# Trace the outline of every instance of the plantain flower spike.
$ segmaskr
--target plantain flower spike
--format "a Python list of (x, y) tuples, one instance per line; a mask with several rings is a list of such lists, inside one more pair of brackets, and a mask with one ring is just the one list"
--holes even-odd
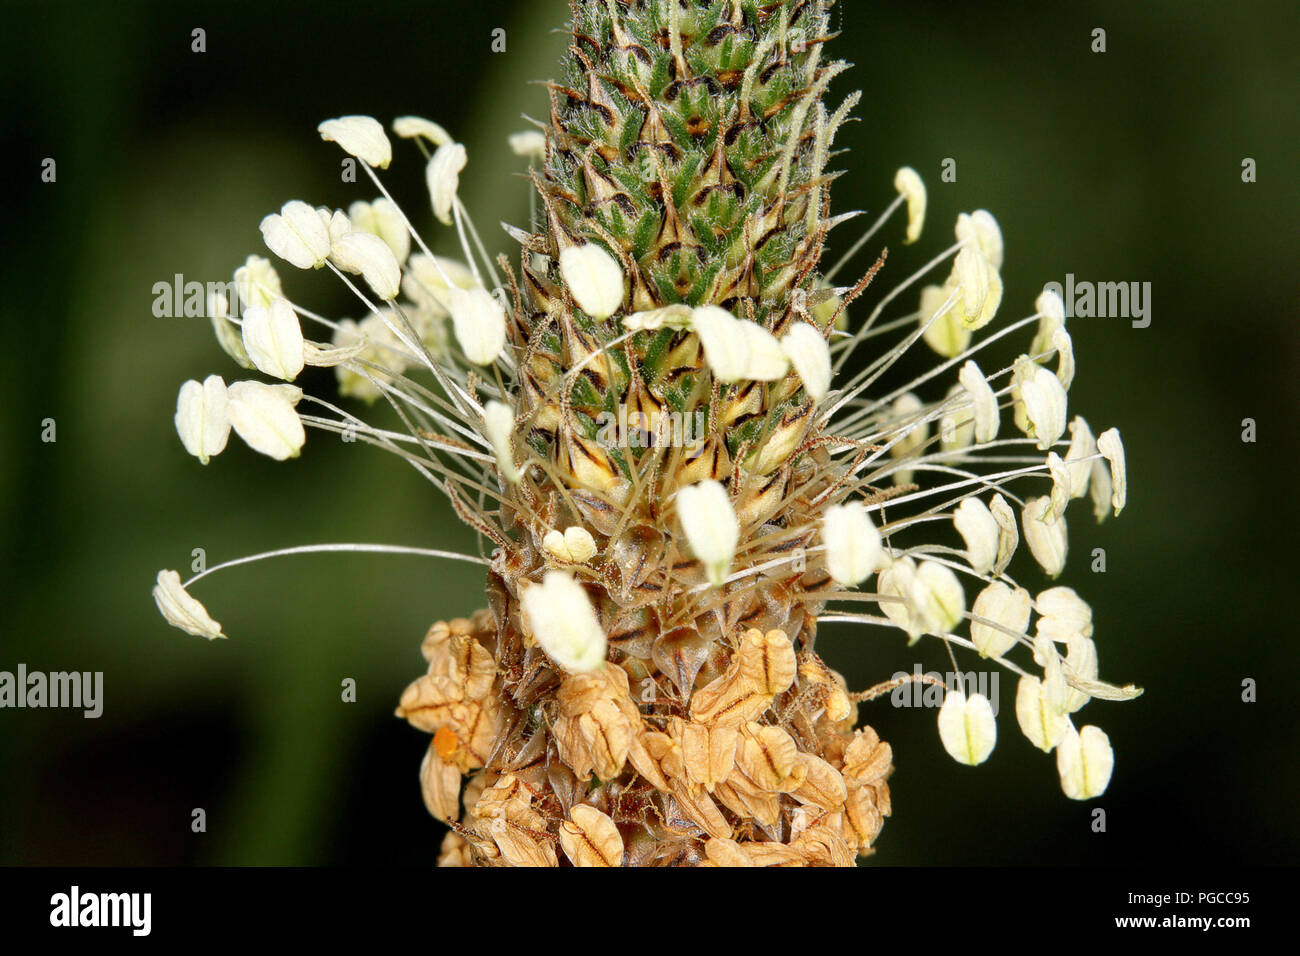
[[(1125, 622), (1095, 619), (1068, 567), (1067, 519), (1083, 508), (1100, 520), (1127, 507), (1126, 453), (1118, 432), (1070, 415), (1067, 392), (1090, 375), (1055, 292), (1016, 302), (1003, 230), (984, 208), (956, 217), (955, 239), (900, 267), (886, 249), (922, 241), (928, 195), (915, 168), (870, 171), (870, 155), (847, 160), (843, 135), (862, 94), (834, 94), (854, 75), (865, 88), (874, 78), (836, 58), (836, 36), (869, 28), (859, 9), (827, 0), (547, 0), (571, 22), (546, 121), (496, 144), (518, 192), (519, 220), (487, 229), (460, 194), (462, 176), (489, 174), (435, 118), (401, 115), (390, 129), (361, 114), (326, 119), (317, 129), (368, 180), (341, 210), (295, 198), (260, 222), (268, 257), (232, 255), (233, 291), (209, 297), (215, 360), (243, 371), (184, 382), (174, 418), (184, 452), (234, 468), (246, 457), (224, 451), (231, 430), (256, 453), (290, 463), (299, 480), (338, 481), (308, 430), (391, 455), (472, 530), (473, 545), (450, 550), (445, 521), (411, 521), (405, 542), (302, 544), (218, 564), (183, 584), (175, 571), (160, 572), (153, 594), (165, 622), (210, 639), (223, 632), (187, 588), (226, 566), (308, 552), (471, 563), (482, 576), (478, 593), (444, 592), (447, 619), (412, 637), (424, 656), (396, 711), (428, 740), (418, 778), (424, 806), (450, 830), (429, 859), (453, 866), (850, 866), (875, 850), (891, 812), (892, 734), (910, 714), (880, 706), (878, 690), (852, 687), (832, 665), (865, 630), (878, 632), (861, 660), (894, 670), (893, 652), (912, 642), (1018, 675), (1015, 720), (1035, 750), (1053, 755), (1066, 798), (1091, 800), (1109, 785), (1114, 754), (1090, 710), (1141, 692), (1103, 679), (1106, 650)], [(966, 766), (985, 763), (996, 745), (995, 701), (953, 686), (936, 714), (942, 749)], [(869, 227), (848, 235), (837, 183), (855, 175), (884, 210)], [(333, 283), (350, 298), (342, 314), (318, 315), (317, 292), (298, 283)], [(321, 600), (390, 601), (342, 587)], [(403, 207), (393, 194), (421, 185), (428, 201)], [(921, 780), (928, 755), (910, 753), (903, 772)], [(282, 285), (280, 261), (311, 273)], [(304, 372), (306, 365), (333, 367), (332, 379)]]

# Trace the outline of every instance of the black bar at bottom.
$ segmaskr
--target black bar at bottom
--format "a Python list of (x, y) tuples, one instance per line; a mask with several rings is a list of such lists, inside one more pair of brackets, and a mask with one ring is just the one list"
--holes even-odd
[(379, 940), (412, 934), (438, 950), (466, 944), (508, 948), (539, 943), (601, 948), (603, 940), (634, 941), (642, 947), (697, 949), (708, 941), (734, 948), (742, 939), (755, 939), (769, 951), (784, 937), (805, 948), (840, 939), (856, 947), (877, 939), (909, 937), (920, 945), (979, 939), (1025, 942), (1038, 933), (1059, 941), (1123, 937), (1185, 939), (1193, 935), (1228, 944), (1260, 929), (1287, 930), (1296, 920), (1293, 906), (1283, 911), (1295, 873), (1286, 869), (1167, 871), (1140, 869), (932, 869), (867, 867), (852, 871), (781, 873), (750, 870), (713, 870), (673, 875), (640, 870), (598, 875), (577, 870), (529, 871), (294, 869), (94, 869), (0, 868), (0, 931), (7, 940), (37, 935), (87, 942), (149, 938), (171, 942), (269, 940), (334, 943), (350, 938)]

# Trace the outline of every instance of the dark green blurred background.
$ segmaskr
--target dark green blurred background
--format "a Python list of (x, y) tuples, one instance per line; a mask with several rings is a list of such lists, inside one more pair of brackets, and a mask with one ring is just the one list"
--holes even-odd
[[(317, 121), (352, 112), (433, 117), (469, 145), (461, 195), (498, 248), (508, 247), (491, 224), (525, 219), (528, 193), (503, 137), (546, 109), (542, 87), (563, 47), (561, 2), (5, 3), (2, 48), (7, 174), (0, 480), (4, 550), (0, 669), (103, 670), (106, 684), (102, 719), (61, 711), (0, 711), (0, 863), (431, 863), (441, 834), (420, 803), (416, 772), (428, 739), (391, 716), (399, 692), (423, 669), (417, 646), (428, 623), (480, 607), (478, 569), (406, 557), (301, 557), (224, 572), (195, 589), (232, 639), (212, 645), (166, 627), (148, 593), (159, 567), (186, 569), (197, 546), (211, 562), (297, 543), (350, 540), (465, 548), (473, 543), (423, 480), (398, 461), (312, 433), (301, 460), (278, 466), (236, 442), (206, 469), (183, 453), (172, 426), (176, 389), (185, 378), (236, 374), (201, 320), (153, 318), (151, 285), (174, 275), (220, 281), (261, 245), (257, 221), (291, 197), (343, 207), (374, 192), (338, 182), (339, 150), (317, 140)], [(1001, 681), (1002, 739), (988, 764), (973, 772), (942, 753), (931, 713), (871, 705), (863, 713), (895, 747), (894, 814), (879, 843), (879, 864), (1293, 862), (1298, 859), (1295, 577), (1296, 489), (1298, 35), (1294, 3), (876, 4), (850, 0), (833, 52), (857, 64), (836, 91), (865, 90), (835, 193), (837, 211), (881, 208), (898, 165), (913, 164), (930, 184), (931, 213), (920, 248), (902, 249), (894, 222), (886, 283), (943, 246), (958, 211), (987, 206), (1000, 219), (1007, 246), (1003, 319), (1025, 314), (1046, 280), (1151, 281), (1154, 321), (1142, 331), (1114, 318), (1071, 322), (1080, 371), (1070, 403), (1098, 429), (1118, 424), (1128, 446), (1131, 498), (1122, 519), (1092, 526), (1085, 505), (1071, 509), (1072, 560), (1064, 578), (1094, 604), (1103, 676), (1148, 687), (1138, 703), (1091, 703), (1082, 716), (1108, 730), (1117, 755), (1105, 834), (1090, 832), (1090, 808), (1060, 795), (1053, 759), (1035, 752), (1014, 728), (1012, 680)], [(897, 633), (830, 626), (818, 648), (860, 688), (920, 661), (943, 668), (940, 646), (909, 651)], [(352, 314), (336, 283), (282, 268), (289, 296), (332, 315)], [(419, 156), (399, 143), (386, 182), (428, 224)], [(1084, 559), (1093, 546), (1107, 549), (1109, 572), (1091, 575)], [(57, 159), (57, 184), (38, 182), (42, 158)], [(1244, 677), (1259, 681), (1259, 703), (1239, 702)], [(942, 158), (957, 159), (958, 183), (939, 183)], [(1240, 442), (1242, 418), (1258, 419), (1258, 443)], [(358, 703), (339, 702), (342, 678), (357, 679)], [(207, 809), (208, 833), (190, 833), (193, 807)], [(1092, 28), (1107, 29), (1108, 52), (1089, 52)], [(1258, 161), (1258, 183), (1241, 183), (1242, 157)], [(489, 52), (494, 27), (507, 29), (507, 52)], [(207, 53), (190, 52), (192, 28), (206, 29)], [(307, 388), (329, 388), (330, 373), (309, 369)], [(44, 418), (57, 419), (57, 443), (39, 441)], [(1024, 563), (1015, 569), (1033, 591), (1044, 579)]]

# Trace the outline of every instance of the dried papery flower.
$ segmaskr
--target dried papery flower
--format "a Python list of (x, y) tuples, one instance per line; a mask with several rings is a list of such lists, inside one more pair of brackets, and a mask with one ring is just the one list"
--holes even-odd
[[(838, 26), (829, 0), (572, 0), (571, 40), (545, 128), (510, 137), (540, 201), (527, 226), (506, 225), (519, 257), (494, 258), (457, 192), (470, 156), (437, 122), (407, 115), (392, 124), (402, 151), (423, 166), (430, 207), (414, 215), (395, 204), (376, 171), (402, 161), (375, 120), (354, 116), (325, 121), (319, 132), (358, 160), (371, 185), (345, 212), (293, 200), (261, 222), (267, 248), (296, 267), (331, 273), (357, 300), (355, 318), (330, 320), (288, 300), (270, 261), (252, 255), (235, 273), (236, 303), (214, 296), (211, 320), (220, 345), (238, 365), (290, 380), (307, 364), (335, 366), (341, 394), (373, 404), (354, 409), (283, 383), (187, 381), (177, 401), (176, 426), (185, 449), (204, 462), (222, 450), (230, 427), (256, 451), (281, 459), (301, 454), (307, 427), (360, 440), (408, 462), (481, 538), (473, 554), (388, 544), (317, 544), (238, 559), (182, 581), (162, 571), (154, 593), (165, 620), (194, 635), (223, 636), (188, 587), (227, 565), (310, 551), (400, 553), (483, 565), (486, 610), (432, 626), (420, 647), (428, 668), (403, 693), (396, 713), (430, 738), (418, 780), (429, 813), (453, 827), (435, 857), (450, 866), (849, 865), (872, 850), (891, 811), (892, 750), (858, 716), (881, 692), (855, 694), (815, 650), (822, 623), (847, 622), (981, 656), (1019, 676), (1016, 721), (1036, 748), (1055, 752), (1065, 795), (1088, 800), (1106, 788), (1113, 758), (1104, 734), (1071, 718), (1093, 700), (1129, 700), (1140, 692), (1101, 681), (1091, 608), (1070, 588), (1042, 586), (1066, 569), (1068, 505), (1087, 494), (1099, 519), (1126, 506), (1125, 454), (1118, 432), (1067, 421), (1067, 391), (1078, 371), (1061, 298), (1045, 290), (1027, 316), (1006, 318), (1003, 231), (985, 209), (959, 216), (953, 244), (913, 274), (890, 279), (883, 248), (848, 285), (836, 284), (841, 267), (893, 220), (906, 244), (921, 238), (927, 190), (914, 168), (897, 170), (893, 202), (834, 267), (820, 258), (844, 216), (830, 216), (836, 138), (860, 96), (829, 105), (826, 89), (848, 66), (825, 55)], [(940, 741), (953, 758), (972, 766), (989, 759), (997, 736), (991, 700), (953, 686), (936, 716)], [(982, 350), (1017, 331), (1033, 341), (1011, 367)], [(446, 228), (466, 261), (434, 256), (419, 227)], [(909, 379), (905, 355), (930, 357)], [(1029, 552), (1008, 576), (1023, 533)]]
[(608, 816), (594, 807), (577, 804), (570, 812), (570, 820), (560, 825), (560, 841), (565, 853), (575, 866), (617, 867), (622, 865), (624, 850), (623, 840), (615, 822)]

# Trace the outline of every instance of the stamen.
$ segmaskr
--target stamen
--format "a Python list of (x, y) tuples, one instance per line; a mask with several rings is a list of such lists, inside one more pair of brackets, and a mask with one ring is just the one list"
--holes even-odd
[(410, 555), (442, 558), (486, 565), (488, 561), (480, 558), (455, 552), (434, 549), (378, 544), (332, 543), (330, 544), (306, 545), (268, 551), (223, 562), (196, 574), (182, 585), (187, 589), (200, 580), (218, 571), (241, 565), (284, 556), (314, 553), (365, 553)]
[(866, 244), (871, 238), (885, 223), (889, 218), (905, 201), (905, 196), (900, 194), (891, 202), (880, 216), (864, 233), (836, 262), (830, 269), (823, 273), (823, 277), (828, 283), (833, 281), (835, 276)]
[(961, 249), (961, 243), (955, 243), (920, 268), (908, 277), (898, 286), (885, 295), (868, 317), (862, 328), (854, 337), (837, 361), (834, 372), (839, 372), (853, 350), (860, 342), (887, 305), (933, 269)]

